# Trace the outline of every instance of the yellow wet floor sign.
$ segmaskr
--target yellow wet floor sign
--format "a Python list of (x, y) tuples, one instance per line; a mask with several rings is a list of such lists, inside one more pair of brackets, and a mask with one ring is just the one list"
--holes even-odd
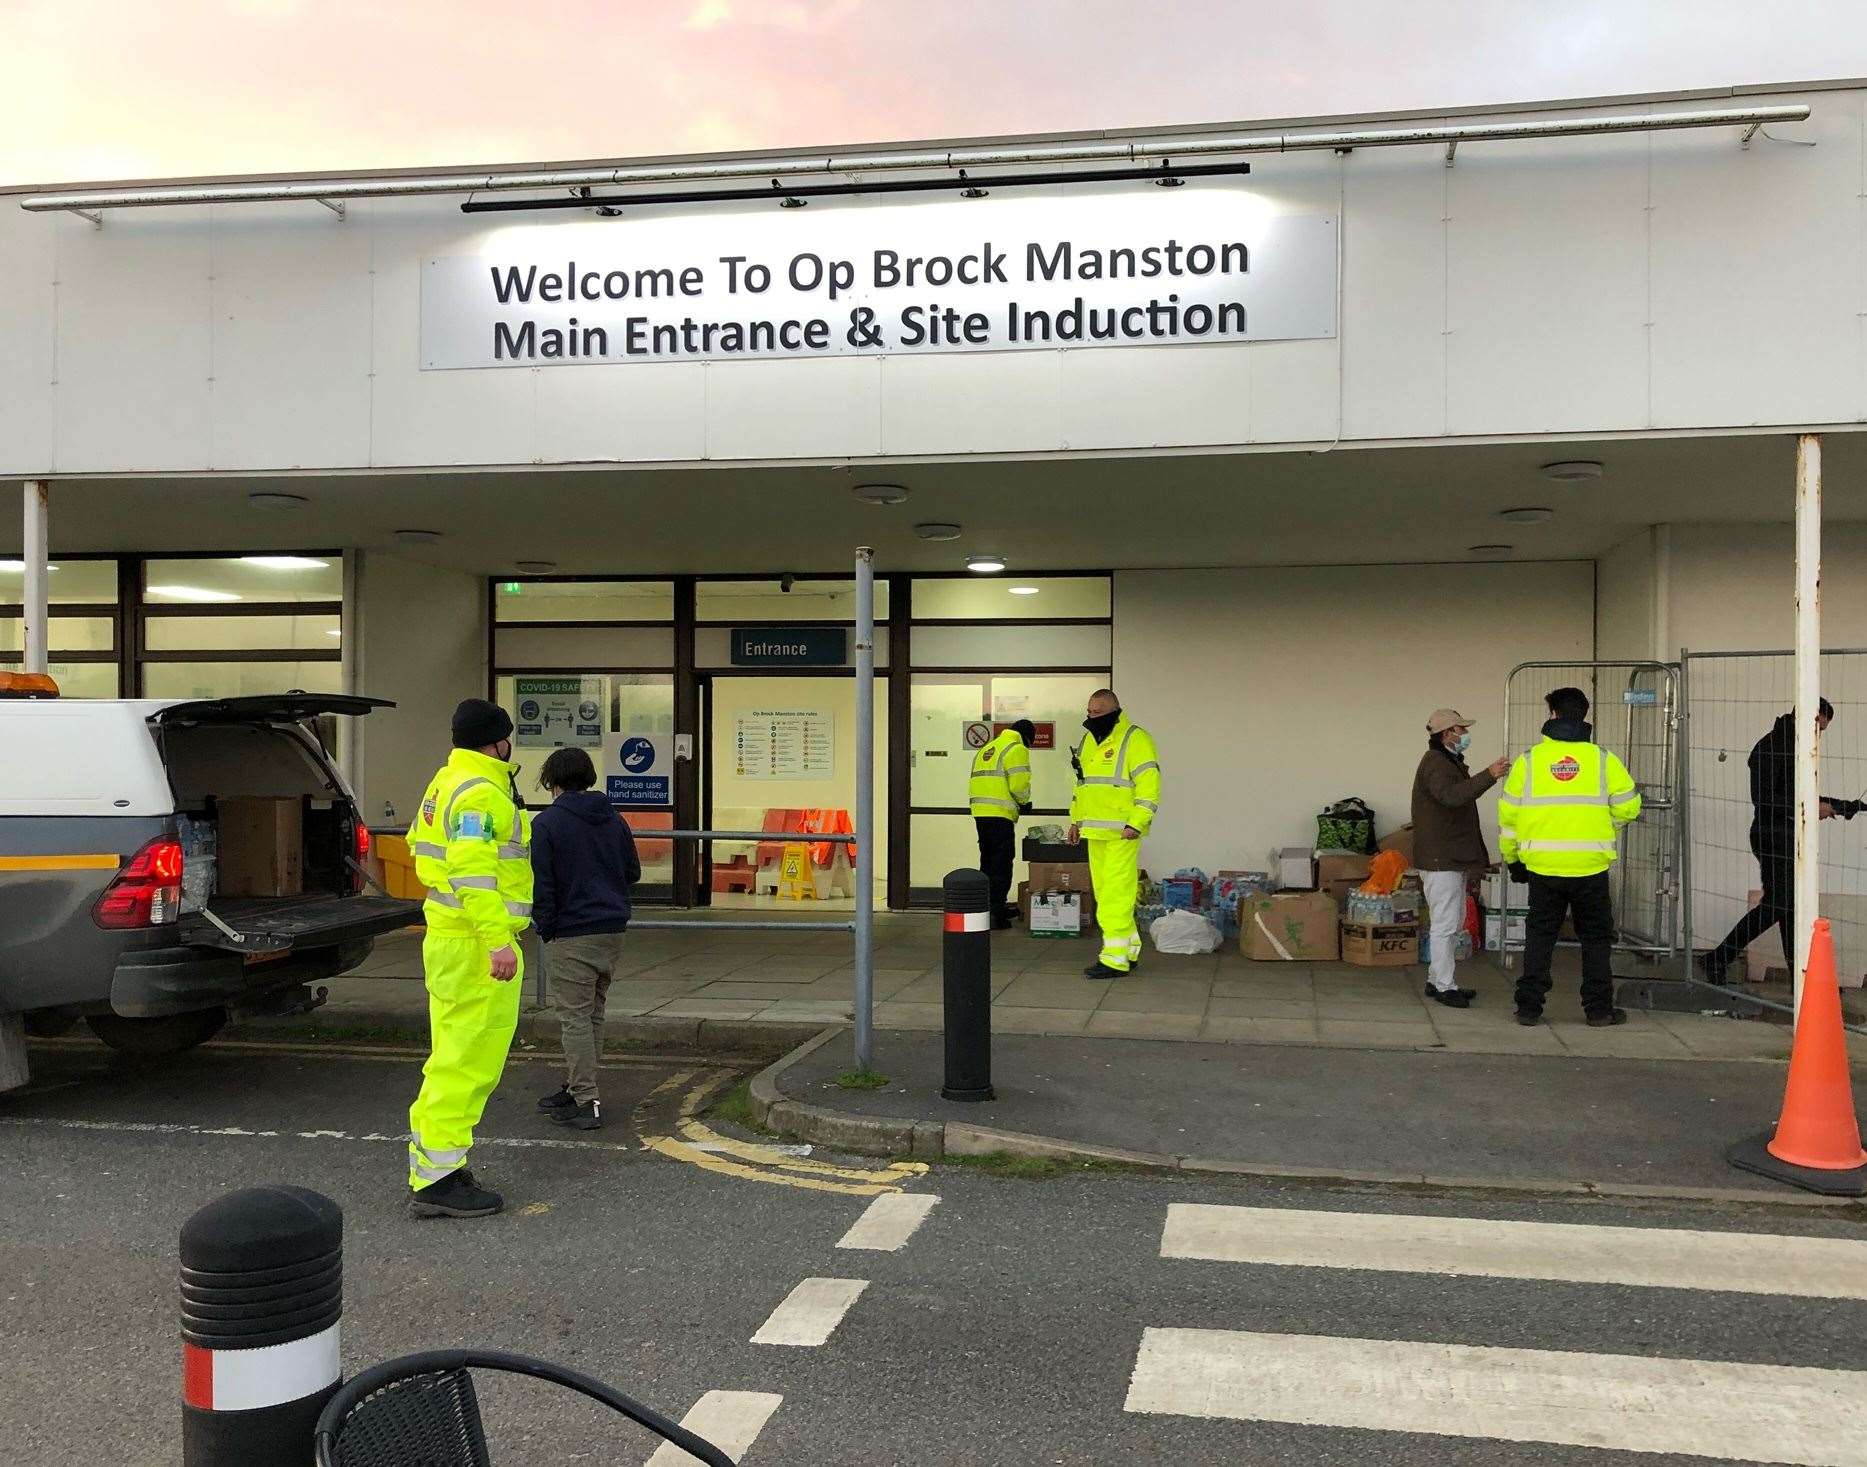
[(785, 846), (781, 861), (776, 895), (793, 900), (816, 899), (815, 880), (808, 845), (793, 843)]

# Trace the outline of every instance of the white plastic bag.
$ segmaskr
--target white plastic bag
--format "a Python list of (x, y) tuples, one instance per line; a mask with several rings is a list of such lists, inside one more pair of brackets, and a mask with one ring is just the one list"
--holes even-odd
[(1187, 910), (1170, 910), (1150, 924), (1149, 935), (1153, 945), (1158, 952), (1169, 954), (1202, 954), (1216, 951), (1221, 945), (1221, 936), (1216, 926), (1204, 916)]

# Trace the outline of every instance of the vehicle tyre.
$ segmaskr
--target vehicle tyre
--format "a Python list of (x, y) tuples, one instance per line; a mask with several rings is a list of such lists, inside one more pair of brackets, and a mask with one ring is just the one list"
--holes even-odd
[(29, 1036), (37, 1038), (57, 1038), (69, 1033), (78, 1023), (78, 1015), (51, 1011), (27, 1013), (24, 1017), (24, 1027)]
[(114, 1014), (88, 1015), (86, 1021), (96, 1037), (114, 1050), (137, 1057), (156, 1057), (175, 1054), (201, 1044), (215, 1035), (227, 1022), (226, 1010), (219, 1007), (167, 1016), (134, 1018)]

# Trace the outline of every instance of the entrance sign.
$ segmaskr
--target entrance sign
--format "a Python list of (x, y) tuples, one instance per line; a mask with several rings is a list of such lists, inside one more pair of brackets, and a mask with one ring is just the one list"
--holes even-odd
[(575, 747), (594, 748), (601, 746), (607, 694), (603, 677), (522, 677), (515, 678), (515, 742), (522, 747)]
[(682, 214), (624, 206), (624, 219), (500, 227), (486, 232), (478, 253), (425, 258), (422, 264), (420, 358), (423, 369), (1024, 350), (1325, 338), (1336, 334), (1337, 221), (1333, 216), (1279, 213), (1246, 183), (1214, 180), (1165, 191), (1144, 184), (1089, 186), (1070, 193), (883, 205), (814, 203), (808, 210), (779, 211), (766, 204)]
[(731, 629), (730, 659), (733, 666), (844, 666), (848, 660), (848, 629), (843, 627), (774, 626)]
[(624, 734), (610, 739), (606, 748), (605, 775), (606, 794), (612, 803), (622, 808), (643, 809), (671, 807), (672, 738), (638, 723)]
[(758, 711), (738, 715), (736, 722), (734, 754), (736, 775), (757, 779), (826, 780), (835, 776), (834, 719), (831, 713), (815, 711)]

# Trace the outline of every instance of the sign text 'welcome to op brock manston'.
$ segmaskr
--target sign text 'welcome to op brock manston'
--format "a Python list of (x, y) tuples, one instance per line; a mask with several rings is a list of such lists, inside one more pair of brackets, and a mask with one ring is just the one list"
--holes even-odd
[(926, 203), (663, 215), (647, 210), (612, 220), (502, 228), (487, 234), (479, 254), (428, 258), (422, 277), (421, 352), (423, 368), (464, 368), (1233, 342), (1330, 337), (1336, 330), (1336, 220), (1330, 216), (1273, 214), (1251, 193), (1227, 186), (1142, 187), (1138, 192)]

